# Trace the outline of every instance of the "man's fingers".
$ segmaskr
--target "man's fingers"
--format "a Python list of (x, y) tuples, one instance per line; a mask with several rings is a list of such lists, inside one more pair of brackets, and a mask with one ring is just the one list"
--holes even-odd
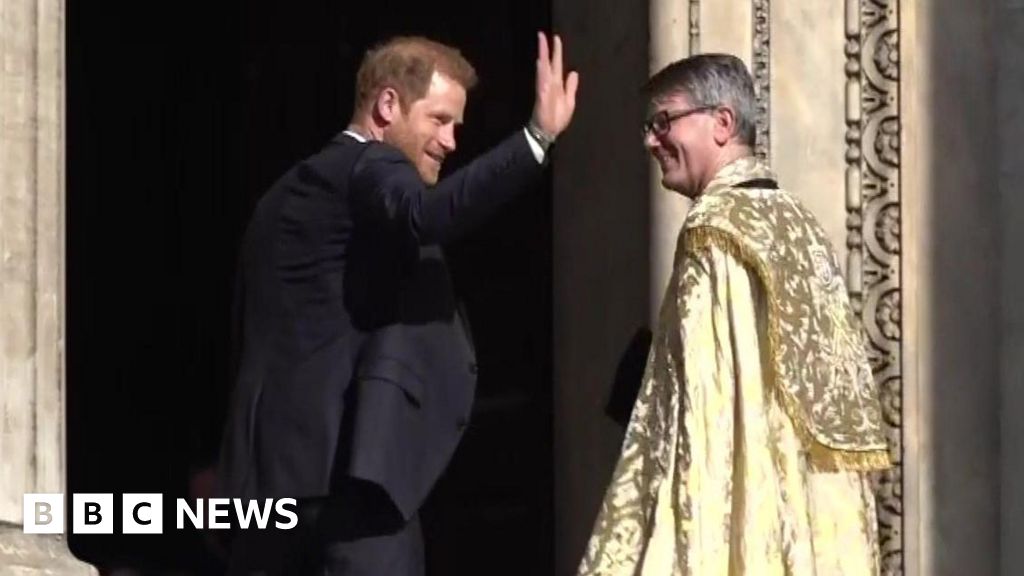
[(561, 82), (564, 80), (563, 75), (562, 50), (562, 45), (560, 37), (556, 34), (553, 37), (553, 47), (552, 68), (552, 72), (557, 82)]
[(550, 60), (546, 35), (542, 32), (538, 32), (538, 71), (550, 65)]
[(566, 97), (571, 111), (574, 110), (576, 101), (576, 96), (579, 80), (579, 76), (577, 72), (573, 71), (569, 73), (566, 83)]

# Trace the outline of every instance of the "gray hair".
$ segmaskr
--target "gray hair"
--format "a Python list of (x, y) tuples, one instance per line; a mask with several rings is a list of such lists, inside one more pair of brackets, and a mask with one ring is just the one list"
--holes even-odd
[(726, 105), (732, 109), (736, 118), (738, 136), (746, 146), (754, 147), (756, 140), (756, 103), (752, 77), (743, 62), (737, 57), (727, 54), (701, 54), (682, 59), (667, 66), (651, 77), (643, 87), (644, 94), (650, 101), (673, 95), (684, 95), (694, 107)]

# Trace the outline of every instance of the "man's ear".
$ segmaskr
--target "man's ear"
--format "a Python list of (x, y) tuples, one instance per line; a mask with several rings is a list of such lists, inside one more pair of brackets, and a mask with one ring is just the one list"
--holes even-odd
[(731, 139), (736, 132), (737, 126), (736, 115), (732, 108), (725, 106), (720, 106), (713, 111), (712, 118), (714, 123), (713, 130), (713, 137), (716, 144), (723, 147)]
[(401, 114), (401, 106), (399, 94), (394, 88), (386, 87), (379, 92), (375, 101), (373, 113), (383, 124), (388, 125), (392, 124)]

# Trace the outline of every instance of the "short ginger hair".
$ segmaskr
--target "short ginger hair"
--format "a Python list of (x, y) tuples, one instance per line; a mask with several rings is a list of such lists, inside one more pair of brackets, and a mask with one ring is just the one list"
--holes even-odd
[(425, 96), (435, 71), (452, 79), (468, 91), (477, 84), (477, 76), (473, 67), (457, 49), (420, 36), (403, 36), (390, 39), (367, 51), (358, 70), (356, 82), (355, 107), (357, 111), (366, 111), (383, 88), (391, 87), (398, 93), (401, 107), (405, 111), (414, 102)]

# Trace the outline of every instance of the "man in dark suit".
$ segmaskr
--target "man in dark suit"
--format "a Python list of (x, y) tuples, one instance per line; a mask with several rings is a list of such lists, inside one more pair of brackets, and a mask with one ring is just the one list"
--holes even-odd
[(257, 207), (244, 239), (237, 301), (241, 355), (220, 461), (221, 494), (244, 499), (297, 497), (299, 524), (294, 530), (240, 530), (234, 540), (231, 567), (233, 573), (384, 575), (421, 575), (425, 567), (417, 511), (450, 458), (469, 419), (476, 377), (473, 349), (459, 315), (440, 246), (480, 224), (515, 195), (531, 188), (541, 172), (546, 149), (570, 122), (575, 106), (577, 74), (563, 75), (561, 42), (556, 35), (549, 55), (547, 36), (539, 33), (535, 107), (527, 126), (443, 181), (437, 182), (442, 161), (456, 147), (454, 128), (462, 122), (467, 90), (476, 82), (473, 68), (456, 50), (423, 38), (395, 38), (366, 53), (358, 74), (355, 112), (351, 124), (321, 151), (296, 165), (275, 183)]

